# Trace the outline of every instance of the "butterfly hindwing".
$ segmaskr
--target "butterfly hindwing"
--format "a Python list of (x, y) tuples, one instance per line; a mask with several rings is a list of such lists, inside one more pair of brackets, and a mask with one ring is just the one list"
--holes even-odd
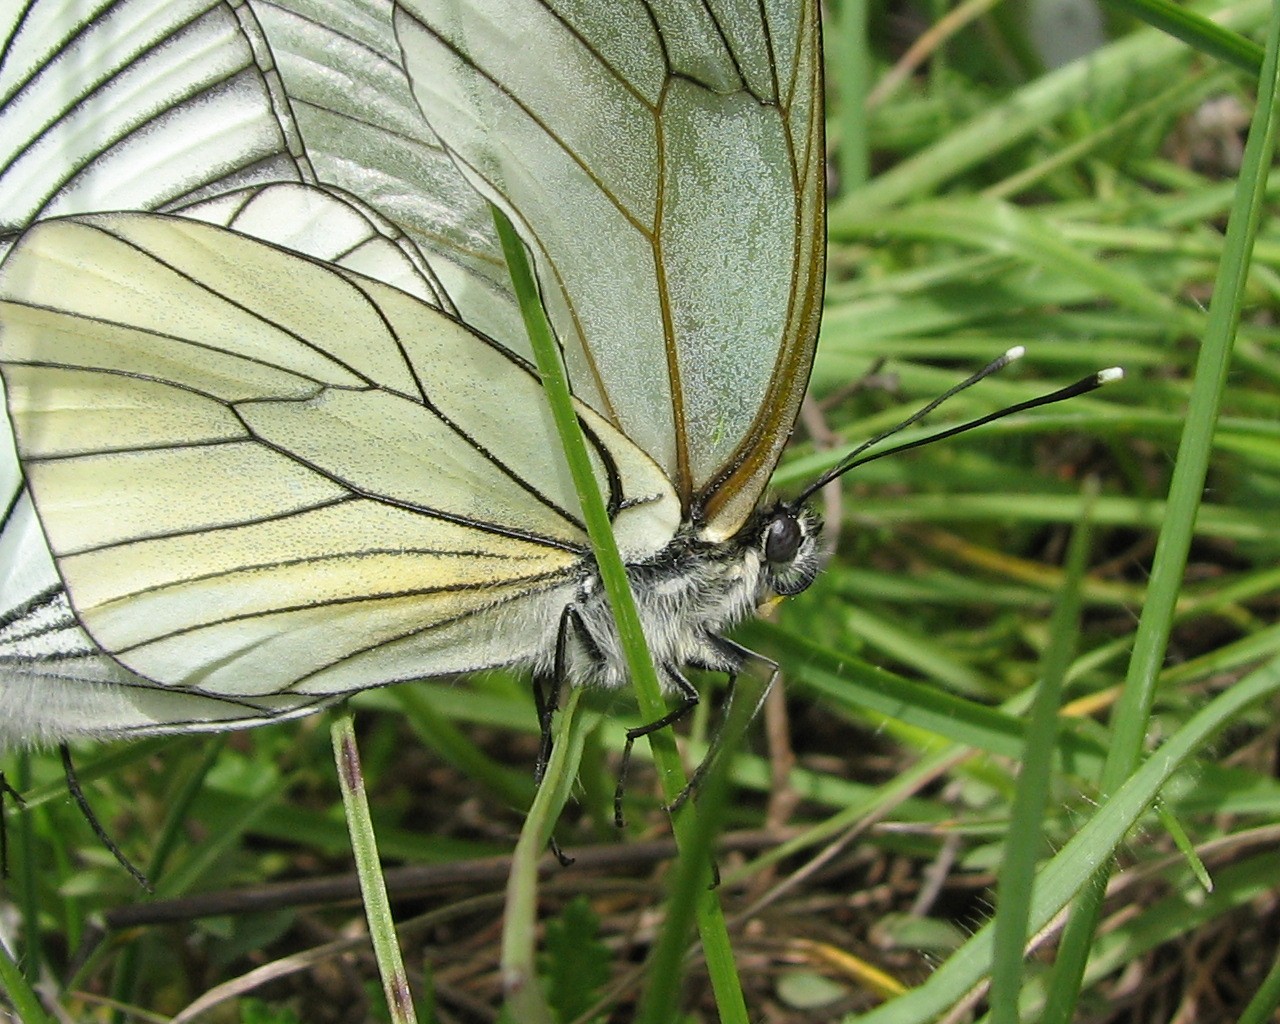
[[(0, 357), (18, 448), (46, 537), (78, 618), (97, 644), (126, 668), (150, 680), (213, 695), (332, 694), (402, 679), (528, 660), (554, 627), (587, 546), (568, 473), (544, 455), (558, 444), (538, 383), (527, 367), (455, 321), (396, 290), (213, 227), (151, 215), (118, 215), (47, 223), (30, 231), (0, 271), (4, 326)], [(660, 549), (677, 527), (678, 508), (658, 467), (585, 408), (602, 484), (612, 488), (620, 537), (634, 558)], [(512, 638), (501, 625), (522, 615), (543, 623)]]

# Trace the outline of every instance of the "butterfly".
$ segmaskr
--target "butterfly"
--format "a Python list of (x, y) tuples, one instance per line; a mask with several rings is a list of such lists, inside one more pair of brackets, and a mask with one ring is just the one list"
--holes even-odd
[(9, 742), (236, 728), (302, 715), (352, 692), (407, 680), (518, 664), (581, 686), (625, 687), (628, 676), (577, 501), (487, 221), (487, 202), (508, 215), (529, 248), (660, 679), (685, 709), (698, 700), (686, 666), (737, 673), (751, 657), (724, 633), (768, 598), (801, 592), (817, 574), (819, 519), (803, 501), (761, 503), (806, 388), (817, 335), (824, 268), (824, 157), (819, 19), (812, 0), (653, 4), (354, 2), (316, 14), (307, 5), (136, 0), (99, 4), (77, 25), (44, 0), (12, 17), (0, 72), (0, 123), (17, 125), (0, 178), (6, 257), (0, 267), (0, 367), (14, 443), (2, 465), (9, 502), (0, 539), (6, 613), (0, 620), (0, 738)]

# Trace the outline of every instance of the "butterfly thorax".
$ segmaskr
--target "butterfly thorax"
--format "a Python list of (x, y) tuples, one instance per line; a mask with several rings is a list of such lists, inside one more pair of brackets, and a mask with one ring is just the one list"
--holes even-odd
[[(780, 503), (758, 511), (737, 534), (719, 544), (700, 539), (693, 528), (684, 529), (654, 557), (627, 566), (639, 617), (656, 667), (666, 690), (677, 689), (674, 676), (685, 666), (733, 673), (742, 667), (737, 647), (721, 639), (723, 633), (775, 596), (790, 596), (808, 588), (819, 568), (818, 540), (821, 518), (808, 507)], [(583, 577), (573, 604), (566, 610), (562, 625), (564, 674), (575, 685), (618, 687), (628, 684), (626, 664), (599, 573), (593, 566)]]

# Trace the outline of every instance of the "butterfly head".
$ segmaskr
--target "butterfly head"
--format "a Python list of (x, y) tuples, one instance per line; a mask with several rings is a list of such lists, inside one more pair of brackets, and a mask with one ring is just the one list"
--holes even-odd
[(812, 508), (805, 504), (781, 502), (761, 512), (752, 537), (761, 560), (762, 581), (771, 595), (792, 596), (808, 588), (820, 570), (820, 555), (818, 541), (822, 527), (822, 519)]

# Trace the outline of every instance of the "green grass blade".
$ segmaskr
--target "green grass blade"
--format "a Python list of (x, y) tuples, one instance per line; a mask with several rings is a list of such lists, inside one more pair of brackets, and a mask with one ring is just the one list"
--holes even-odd
[(658, 939), (647, 962), (644, 988), (635, 1024), (665, 1024), (678, 1018), (684, 971), (684, 958), (689, 945), (691, 927), (700, 904), (712, 897), (714, 852), (714, 840), (723, 823), (728, 792), (725, 758), (719, 758), (706, 775), (699, 790), (696, 816), (693, 820), (692, 842), (682, 849), (666, 903), (667, 916)]
[(345, 707), (335, 713), (331, 729), (335, 762), (342, 792), (367, 921), (392, 1024), (416, 1024), (416, 1015), (392, 917), (360, 766), (352, 713)]
[(1018, 1004), (1024, 978), (1024, 952), (1028, 938), (1027, 922), (1037, 863), (1043, 852), (1043, 821), (1049, 794), (1059, 722), (1058, 715), (1064, 681), (1074, 653), (1080, 621), (1082, 584), (1088, 551), (1089, 533), (1087, 516), (1073, 534), (1067, 557), (1067, 577), (1050, 625), (1051, 643), (1043, 661), (1043, 671), (1027, 722), (1025, 743), (999, 877), (997, 911), (994, 926), (994, 962), (992, 976), (992, 1024), (1018, 1024)]
[[(539, 300), (536, 283), (520, 238), (502, 213), (494, 208), (494, 218), (544, 385), (576, 487), (593, 548), (617, 624), (632, 683), (642, 714), (652, 722), (667, 712), (606, 509), (593, 473), (556, 342)], [(746, 1007), (719, 901), (713, 892), (697, 902), (697, 921), (723, 1024), (747, 1024)], [(665, 796), (670, 803), (679, 797), (687, 783), (674, 740), (667, 729), (650, 733), (649, 742)], [(688, 804), (672, 818), (674, 831), (681, 850), (692, 848), (696, 841)]]
[(885, 240), (896, 237), (950, 240), (1022, 259), (1030, 266), (1058, 272), (1096, 288), (1100, 296), (1108, 298), (1174, 331), (1201, 332), (1204, 319), (1197, 313), (1177, 305), (1165, 295), (1134, 280), (1132, 274), (1120, 272), (1063, 238), (1061, 229), (1043, 216), (1025, 212), (1009, 204), (989, 200), (965, 199), (915, 205), (908, 210), (870, 213), (860, 216), (847, 212), (829, 226), (833, 239)]
[(16, 1020), (26, 1024), (53, 1024), (52, 1019), (44, 1011), (36, 994), (30, 984), (4, 947), (0, 944), (0, 984), (10, 1005), (17, 1015)]
[(829, 117), (842, 189), (851, 190), (863, 186), (868, 178), (870, 162), (870, 144), (866, 114), (867, 74), (873, 62), (868, 47), (868, 6), (865, 0), (846, 0), (827, 17), (824, 28), (824, 58), (828, 66), (837, 65), (841, 74), (829, 74), (828, 80), (839, 92), (828, 102), (828, 112), (834, 111), (834, 116)]
[[(1038, 873), (1027, 922), (1031, 931), (1039, 931), (1095, 876), (1170, 779), (1198, 752), (1247, 708), (1280, 692), (1280, 659), (1247, 676), (1204, 707), (1158, 749)], [(919, 987), (886, 1005), (857, 1018), (857, 1024), (925, 1024), (936, 1019), (986, 977), (993, 963), (993, 925), (984, 926)]]
[[(1031, 82), (1003, 103), (989, 107), (964, 125), (943, 135), (939, 140), (872, 180), (868, 185), (841, 198), (830, 210), (830, 223), (837, 231), (844, 217), (866, 215), (869, 211), (893, 206), (910, 197), (925, 193), (1024, 139), (1075, 108), (1084, 96), (1112, 91), (1137, 78), (1182, 74), (1187, 61), (1186, 48), (1180, 41), (1155, 30), (1138, 31), (1104, 48), (1085, 60), (1076, 61)], [(1245, 33), (1265, 23), (1272, 7), (1266, 0), (1245, 0), (1222, 9), (1213, 16), (1216, 24)]]
[(1104, 0), (1108, 5), (1128, 13), (1209, 55), (1229, 63), (1251, 74), (1258, 74), (1263, 61), (1263, 49), (1251, 40), (1223, 28), (1193, 11), (1165, 0)]
[(556, 821), (570, 795), (582, 754), (585, 732), (579, 712), (580, 690), (571, 690), (567, 695), (553, 729), (554, 742), (542, 784), (537, 791), (515, 850), (507, 888), (506, 912), (503, 929), (501, 963), (503, 990), (511, 1020), (533, 1024), (554, 1024), (554, 1018), (536, 973), (538, 890), (538, 866), (552, 837)]
[[(1113, 718), (1113, 739), (1099, 784), (1103, 795), (1114, 792), (1135, 767), (1141, 756), (1159, 673), (1163, 665), (1213, 447), (1213, 436), (1221, 404), (1245, 291), (1252, 246), (1265, 205), (1266, 179), (1274, 153), (1277, 115), (1277, 53), (1280, 48), (1280, 18), (1273, 18), (1268, 32), (1266, 57), (1259, 85), (1258, 103), (1248, 138), (1219, 273), (1209, 310), (1207, 330), (1199, 354), (1183, 433), (1169, 490), (1166, 518), (1158, 540), (1149, 583), (1124, 689)], [(1066, 1024), (1072, 1017), (1105, 890), (1105, 873), (1086, 890), (1073, 911), (1061, 944), (1044, 1024)]]
[(1280, 957), (1277, 957), (1262, 984), (1238, 1020), (1236, 1024), (1263, 1024), (1274, 1019), (1274, 1015), (1280, 1004)]

